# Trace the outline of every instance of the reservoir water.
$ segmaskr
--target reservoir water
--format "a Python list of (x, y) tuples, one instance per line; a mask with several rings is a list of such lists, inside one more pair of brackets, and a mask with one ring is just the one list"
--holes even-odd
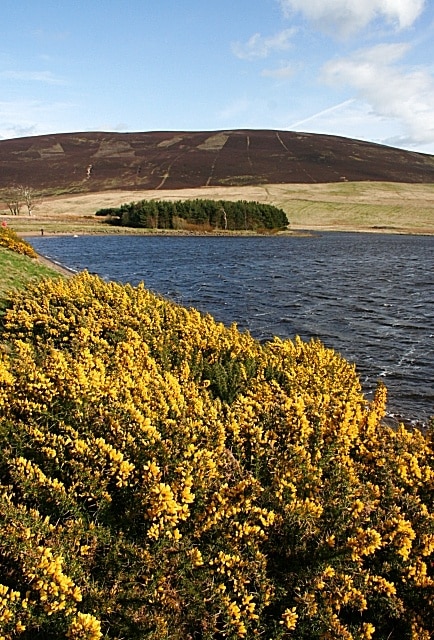
[(415, 424), (426, 424), (434, 413), (434, 237), (379, 234), (342, 233), (324, 233), (309, 237), (223, 237), (123, 236), (36, 237), (30, 240), (37, 252), (74, 270), (89, 270), (105, 279), (136, 284), (143, 281), (148, 288), (180, 303), (209, 313), (226, 324), (236, 323), (241, 330), (248, 330), (256, 339), (267, 340), (276, 335), (282, 338), (293, 338), (296, 334), (307, 340), (314, 336), (355, 363), (367, 397), (371, 397), (379, 379), (389, 388), (388, 414), (391, 421), (400, 420)]

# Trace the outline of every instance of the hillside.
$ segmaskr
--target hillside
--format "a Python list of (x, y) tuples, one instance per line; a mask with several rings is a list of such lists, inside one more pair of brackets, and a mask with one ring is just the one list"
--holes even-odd
[(45, 191), (52, 194), (96, 192), (120, 189), (149, 190), (228, 186), (245, 186), (261, 184), (301, 184), (371, 181), (410, 183), (434, 183), (434, 156), (427, 155), (335, 136), (266, 130), (233, 130), (209, 132), (167, 132), (117, 133), (95, 132), (47, 135), (12, 139), (0, 141), (0, 189), (19, 184)]

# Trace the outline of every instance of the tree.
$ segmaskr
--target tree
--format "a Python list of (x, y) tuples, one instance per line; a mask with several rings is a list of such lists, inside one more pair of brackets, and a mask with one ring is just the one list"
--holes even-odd
[(42, 200), (40, 196), (30, 187), (26, 186), (20, 186), (18, 188), (21, 195), (22, 200), (23, 200), (28, 212), (28, 216), (32, 215), (33, 210), (40, 204)]
[(7, 206), (9, 210), (12, 215), (19, 215), (23, 203), (22, 200), (19, 188), (17, 187), (13, 187), (6, 190), (2, 193), (2, 200)]
[(27, 208), (28, 215), (31, 216), (35, 208), (40, 204), (42, 200), (41, 198), (34, 189), (28, 186), (18, 185), (20, 186), (14, 186), (4, 191), (2, 195), (2, 199), (6, 204), (12, 215), (19, 215), (23, 205)]
[(226, 231), (227, 229), (227, 215), (224, 207), (222, 202), (221, 207), (221, 211), (223, 215), (223, 227)]

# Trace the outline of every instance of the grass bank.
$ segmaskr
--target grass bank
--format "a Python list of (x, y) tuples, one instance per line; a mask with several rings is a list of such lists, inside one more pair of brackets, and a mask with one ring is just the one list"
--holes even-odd
[(61, 275), (58, 270), (43, 263), (40, 259), (36, 259), (16, 253), (0, 246), (0, 273), (2, 274), (0, 280), (0, 311), (4, 309), (5, 301), (7, 294), (12, 291), (17, 291), (23, 289), (30, 283), (48, 277), (57, 278)]

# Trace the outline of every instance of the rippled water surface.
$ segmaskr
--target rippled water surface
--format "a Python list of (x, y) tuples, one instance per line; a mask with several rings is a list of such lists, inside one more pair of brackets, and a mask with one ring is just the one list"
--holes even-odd
[(434, 237), (341, 233), (326, 233), (313, 237), (168, 237), (132, 236), (36, 238), (30, 240), (37, 251), (75, 270), (86, 269), (108, 279), (136, 284), (143, 281), (147, 287), (187, 306), (193, 306), (228, 324), (235, 322), (261, 340), (277, 335), (283, 338), (299, 335), (305, 339), (317, 337), (356, 364), (368, 398), (381, 378), (389, 388), (389, 412), (407, 421), (427, 421), (434, 411)]

